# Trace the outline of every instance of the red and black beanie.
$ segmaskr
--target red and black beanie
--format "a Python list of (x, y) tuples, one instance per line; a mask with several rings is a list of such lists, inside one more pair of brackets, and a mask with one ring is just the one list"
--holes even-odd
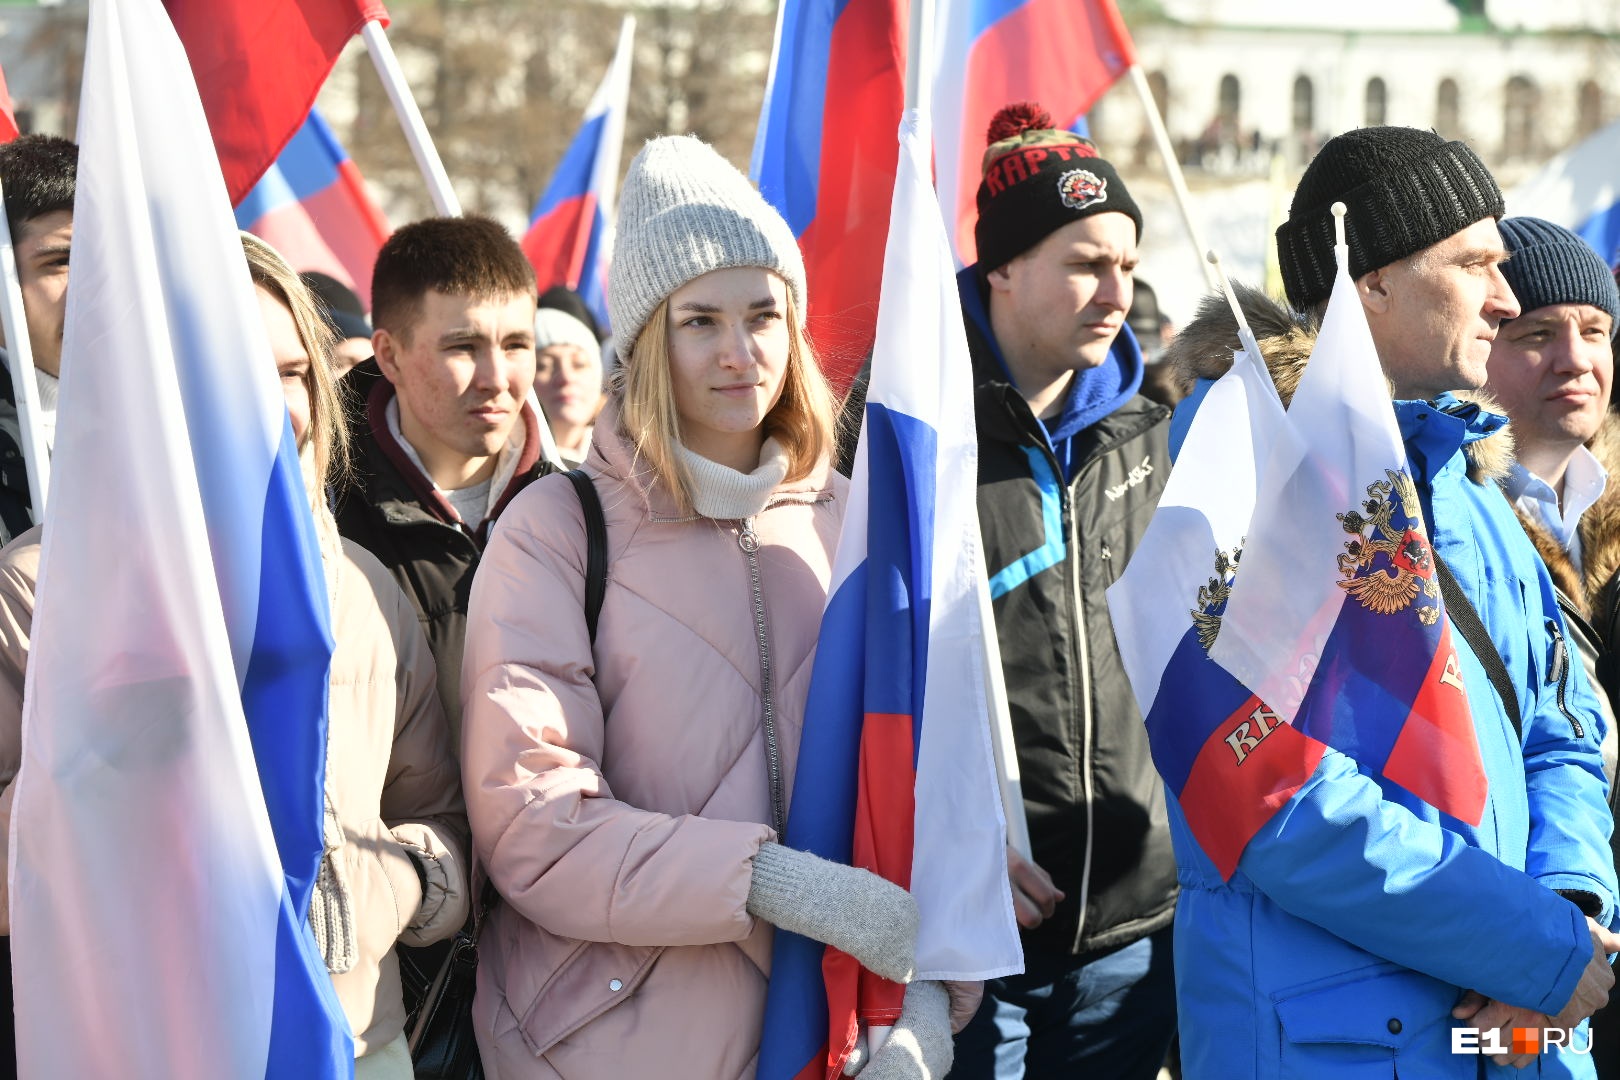
[(1050, 115), (1034, 103), (1024, 102), (1003, 107), (992, 120), (987, 136), (989, 144), (982, 162), (982, 179), (977, 194), (978, 219), (974, 230), (980, 273), (988, 273), (1040, 243), (1046, 236), (1073, 221), (1105, 212), (1125, 213), (1135, 224), (1138, 241), (1144, 223), (1139, 209), (1114, 167), (1100, 156), (1093, 142), (1055, 126)]

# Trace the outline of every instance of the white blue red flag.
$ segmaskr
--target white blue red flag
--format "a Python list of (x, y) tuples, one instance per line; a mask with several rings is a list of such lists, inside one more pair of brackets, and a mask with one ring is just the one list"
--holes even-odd
[(1134, 46), (1113, 0), (940, 0), (939, 23), (941, 30), (933, 93), (938, 187), (957, 254), (964, 266), (977, 258), (972, 230), (977, 218), (975, 202), (987, 132), (994, 114), (1007, 103), (1037, 101), (1064, 127), (1072, 126), (1135, 61)]
[(303, 123), (343, 47), (370, 21), (386, 26), (390, 20), (381, 0), (163, 0), (186, 52), (206, 114), (233, 205), (247, 194)]
[(19, 1070), (24, 1077), (323, 1078), (352, 1076), (353, 1041), (306, 920), (322, 847), (326, 688), (332, 646), (326, 585), (295, 444), (219, 166), (185, 56), (158, 0), (92, 0), (81, 105), (72, 285), (68, 292), (60, 408), (26, 687), (22, 753), (12, 818), (10, 888)]
[(1339, 272), (1310, 361), (1288, 408), (1287, 437), (1277, 440), (1263, 468), (1241, 566), (1209, 655), (1270, 705), (1280, 719), (1374, 770), (1444, 813), (1476, 826), (1485, 808), (1486, 780), (1421, 506), (1372, 336), (1341, 247)]
[(372, 272), (378, 252), (391, 231), (385, 217), (367, 192), (362, 175), (317, 109), (312, 109), (304, 125), (296, 132), (270, 168), (235, 209), (238, 226), (263, 238), (301, 272), (320, 271), (351, 287), (368, 307)]
[[(913, 113), (903, 132), (866, 412), (816, 657), (785, 841), (790, 846), (872, 870), (910, 889), (920, 907), (917, 978), (984, 979), (1023, 970), (1007, 877), (1006, 830), (992, 758), (986, 672), (994, 639), (979, 601), (985, 577), (976, 506), (977, 444), (973, 421), (971, 368), (946, 236), (929, 176), (928, 142)], [(889, 1026), (898, 1018), (903, 988), (865, 972), (848, 956), (803, 937), (777, 932), (758, 1075), (763, 1080), (837, 1076), (863, 1025)]]
[(1206, 655), (1218, 629), (1255, 507), (1259, 471), (1288, 423), (1267, 372), (1245, 352), (1237, 353), (1230, 371), (1208, 391), (1192, 422), (1149, 527), (1121, 578), (1107, 591), (1110, 613), (1123, 664), (1146, 723), (1153, 760), (1168, 789), (1176, 796), (1201, 847), (1223, 875), (1230, 877), (1249, 839), (1313, 772), (1325, 748), (1286, 725), (1279, 725), (1262, 701)]
[(1613, 268), (1620, 267), (1620, 120), (1603, 128), (1557, 156), (1517, 187), (1507, 198), (1508, 213), (1513, 216), (1536, 216), (1564, 226), (1582, 237)]
[(582, 127), (571, 142), (535, 208), (521, 245), (535, 270), (540, 291), (560, 284), (579, 292), (602, 328), (609, 326), (605, 295), (615, 198), (627, 112), (635, 19), (626, 15), (613, 61), (588, 105)]
[(897, 152), (894, 136), (903, 108), (907, 8), (901, 0), (784, 0), (779, 8), (775, 46), (752, 157), (751, 176), (766, 199), (781, 212), (800, 242), (809, 283), (808, 324), (825, 374), (840, 393), (848, 387), (869, 353), (874, 337)]

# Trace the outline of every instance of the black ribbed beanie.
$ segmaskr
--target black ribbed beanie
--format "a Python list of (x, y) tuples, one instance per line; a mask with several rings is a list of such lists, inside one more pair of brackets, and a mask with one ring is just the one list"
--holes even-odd
[(1522, 216), (1502, 219), (1500, 226), (1503, 242), (1511, 257), (1501, 268), (1525, 315), (1541, 307), (1562, 304), (1585, 304), (1607, 312), (1611, 318), (1611, 339), (1620, 327), (1620, 295), (1616, 282), (1603, 258), (1574, 232), (1542, 219)]
[(1340, 200), (1347, 205), (1346, 229), (1351, 277), (1357, 277), (1420, 251), (1485, 218), (1501, 218), (1505, 205), (1498, 185), (1477, 155), (1462, 142), (1446, 141), (1433, 132), (1407, 127), (1383, 126), (1351, 130), (1328, 141), (1306, 169), (1291, 204), (1289, 220), (1277, 229), (1278, 259), (1288, 299), (1296, 309), (1305, 310), (1330, 296), (1336, 271), (1331, 205)]

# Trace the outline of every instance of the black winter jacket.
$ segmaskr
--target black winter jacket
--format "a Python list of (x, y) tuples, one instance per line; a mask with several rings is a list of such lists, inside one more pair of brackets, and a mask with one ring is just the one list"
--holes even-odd
[(401, 449), (388, 430), (384, 412), (394, 390), (373, 359), (352, 369), (340, 381), (350, 442), (351, 472), (335, 495), (334, 510), (340, 533), (366, 548), (386, 566), (416, 607), (435, 659), (440, 696), (451, 725), (454, 746), (460, 747), (460, 674), (470, 587), (490, 527), (518, 491), (550, 469), (540, 456), (537, 422), (532, 410), (525, 409), (522, 421), (529, 425), (525, 447), (516, 472), (491, 517), (475, 532), (457, 523), (447, 503)]
[(981, 310), (964, 296), (976, 385), (975, 405), (979, 440), (978, 508), (1034, 857), (1066, 895), (1051, 918), (1025, 936), (1026, 948), (1050, 954), (1077, 954), (1129, 944), (1172, 922), (1178, 886), (1162, 785), (1151, 759), (1145, 728), (1119, 656), (1104, 595), (1137, 547), (1157, 504), (1169, 470), (1167, 409), (1136, 394), (1075, 436), (1077, 469), (1067, 485), (1038, 422), (994, 354)]

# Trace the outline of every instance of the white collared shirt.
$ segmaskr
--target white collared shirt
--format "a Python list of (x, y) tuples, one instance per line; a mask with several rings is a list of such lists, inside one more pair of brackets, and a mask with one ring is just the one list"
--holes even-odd
[(1602, 495), (1606, 487), (1607, 473), (1596, 457), (1584, 447), (1578, 447), (1566, 467), (1562, 505), (1551, 486), (1515, 461), (1505, 487), (1506, 492), (1516, 508), (1544, 527), (1561, 545), (1578, 571), (1583, 570), (1581, 546), (1578, 530), (1580, 518)]

